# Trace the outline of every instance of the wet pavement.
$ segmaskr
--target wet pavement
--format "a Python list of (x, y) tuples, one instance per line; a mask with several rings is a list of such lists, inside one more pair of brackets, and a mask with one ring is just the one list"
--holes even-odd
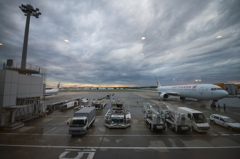
[[(117, 92), (113, 97), (115, 100), (119, 98), (125, 98), (124, 107), (130, 110), (132, 117), (132, 123), (131, 127), (124, 129), (109, 129), (104, 126), (104, 115), (110, 107), (110, 100), (105, 108), (101, 110), (96, 110), (96, 118), (95, 122), (86, 135), (71, 137), (68, 133), (68, 127), (67, 123), (73, 117), (74, 111), (71, 109), (61, 112), (57, 110), (47, 116), (36, 118), (32, 120), (24, 122), (25, 126), (13, 131), (0, 131), (0, 158), (52, 158), (74, 158), (78, 159), (89, 158), (115, 158), (181, 158), (224, 158), (228, 157), (235, 158), (239, 158), (240, 152), (240, 132), (231, 131), (221, 126), (211, 124), (211, 130), (205, 134), (195, 132), (177, 133), (171, 130), (159, 132), (153, 132), (149, 130), (143, 119), (142, 108), (143, 103), (151, 103), (157, 109), (159, 104), (164, 103), (174, 109), (184, 106), (198, 110), (203, 112), (208, 119), (211, 114), (220, 114), (228, 116), (240, 122), (240, 104), (237, 108), (238, 102), (229, 102), (229, 98), (227, 99), (229, 103), (237, 104), (233, 107), (227, 106), (226, 112), (221, 108), (212, 108), (209, 106), (205, 106), (193, 99), (188, 99), (184, 102), (178, 98), (174, 97), (164, 101), (158, 101), (158, 94), (143, 92)], [(85, 97), (92, 99), (100, 98), (106, 96), (109, 92), (58, 92), (60, 94), (46, 97), (46, 103), (52, 103), (76, 98)]]

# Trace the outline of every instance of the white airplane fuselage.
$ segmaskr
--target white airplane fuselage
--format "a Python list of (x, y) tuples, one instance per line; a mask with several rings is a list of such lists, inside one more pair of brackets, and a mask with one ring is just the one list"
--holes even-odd
[(49, 90), (45, 90), (44, 95), (45, 96), (54, 95), (52, 94), (57, 94), (59, 90), (60, 84), (60, 82), (58, 82), (58, 83), (55, 87), (55, 88)]
[(200, 100), (218, 100), (228, 96), (228, 92), (224, 90), (220, 87), (216, 85), (210, 84), (195, 84), (191, 85), (184, 85), (166, 86), (159, 86), (157, 89), (157, 91), (162, 99), (166, 98), (170, 95), (183, 97), (181, 98), (192, 98)]
[(49, 90), (45, 90), (44, 96), (49, 96), (50, 95), (57, 94), (58, 93), (58, 89), (55, 90), (53, 89)]

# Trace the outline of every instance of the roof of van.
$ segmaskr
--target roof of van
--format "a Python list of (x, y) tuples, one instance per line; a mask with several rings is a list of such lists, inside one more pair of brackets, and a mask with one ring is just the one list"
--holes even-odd
[(196, 110), (186, 107), (178, 107), (178, 109), (183, 109), (181, 110), (189, 111), (193, 113), (203, 113), (200, 111)]

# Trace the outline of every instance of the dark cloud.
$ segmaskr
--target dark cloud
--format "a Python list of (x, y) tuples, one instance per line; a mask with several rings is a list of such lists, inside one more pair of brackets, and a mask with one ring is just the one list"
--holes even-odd
[[(149, 1), (145, 0), (139, 1), (68, 1), (64, 0), (46, 1), (27, 0), (20, 2), (16, 0), (9, 1), (3, 0), (0, 4), (1, 23), (0, 24), (0, 41), (3, 45), (0, 46), (0, 62), (3, 63), (8, 59), (12, 59), (17, 62), (21, 62), (22, 48), (26, 18), (18, 6), (30, 3), (35, 7), (39, 8), (42, 13), (39, 19), (31, 17), (27, 62), (47, 69), (47, 83), (55, 83), (60, 80), (66, 83), (78, 84), (101, 85), (135, 85), (140, 86), (155, 85), (155, 81), (154, 76), (158, 76), (162, 85), (195, 83), (195, 79), (202, 79), (202, 83), (210, 83), (234, 81), (240, 81), (239, 68), (240, 70), (240, 20), (239, 1), (209, 1), (205, 0), (193, 1), (180, 1), (176, 0), (164, 1), (155, 0)], [(141, 41), (141, 37), (147, 38)], [(218, 36), (222, 36), (222, 38), (215, 38)], [(70, 40), (66, 43), (64, 40)]]

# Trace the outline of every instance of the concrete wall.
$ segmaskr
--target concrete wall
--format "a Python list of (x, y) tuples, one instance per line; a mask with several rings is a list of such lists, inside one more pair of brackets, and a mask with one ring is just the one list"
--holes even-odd
[(9, 106), (13, 106), (16, 105), (16, 98), (34, 97), (38, 97), (43, 98), (43, 78), (34, 76), (28, 75), (19, 74), (17, 71), (5, 70), (0, 70), (0, 120), (2, 121), (4, 120), (1, 120), (3, 116), (2, 113), (4, 108)]
[(9, 70), (0, 70), (0, 107), (3, 107), (16, 105), (16, 98), (34, 97), (38, 97), (42, 98), (43, 96), (43, 78), (34, 76), (28, 75), (19, 74), (18, 72)]

